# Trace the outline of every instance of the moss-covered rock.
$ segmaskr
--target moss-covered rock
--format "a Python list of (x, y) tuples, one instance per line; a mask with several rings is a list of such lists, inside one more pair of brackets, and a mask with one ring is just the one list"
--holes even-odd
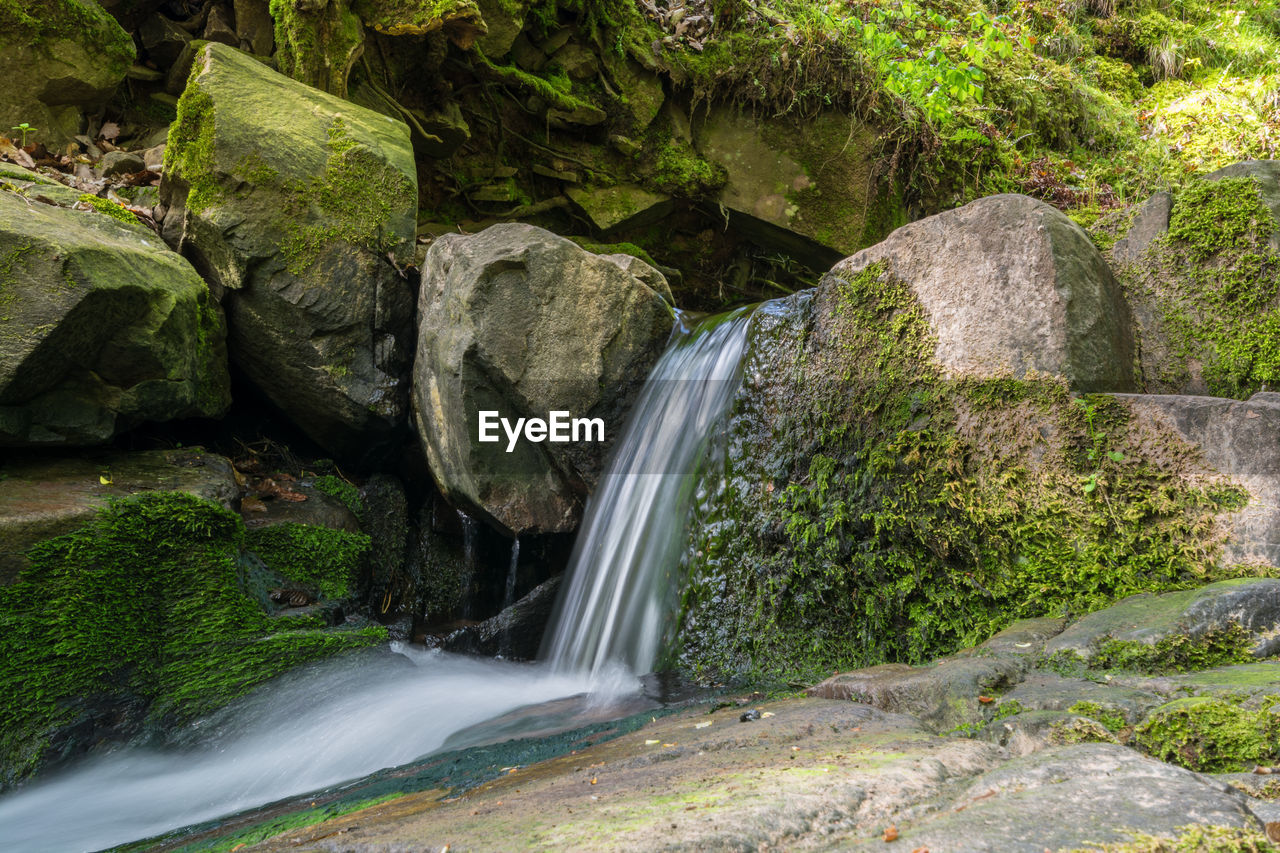
[(1162, 760), (1200, 771), (1235, 771), (1251, 769), (1259, 763), (1270, 764), (1280, 760), (1280, 717), (1269, 704), (1256, 709), (1250, 709), (1232, 701), (1200, 696), (1179, 699), (1157, 708), (1135, 731), (1135, 743), (1145, 751)]
[(1139, 347), (1137, 364), (1140, 389), (1151, 393), (1204, 394), (1242, 399), (1280, 378), (1280, 163), (1270, 161), (1239, 163), (1188, 183), (1167, 202), (1158, 195), (1141, 207), (1124, 237), (1109, 252), (1133, 310)]
[(231, 319), (231, 356), (251, 380), (311, 437), (334, 452), (359, 457), (376, 452), (384, 438), (405, 422), (413, 298), (396, 265), (411, 261), (416, 203), (416, 173), (406, 125), (291, 81), (231, 47), (210, 43), (199, 54), (166, 147), (162, 197), (168, 206), (164, 235), (196, 264), (220, 294)]
[(79, 131), (80, 107), (98, 104), (113, 92), (135, 59), (135, 48), (132, 40), (111, 15), (93, 0), (53, 0), (47, 3), (30, 0), (3, 0), (0, 4), (0, 53), (4, 58), (5, 81), (0, 93), (0, 131), (9, 136), (11, 127), (26, 122), (36, 129), (28, 141), (43, 142), (52, 149), (68, 144)]
[[(838, 267), (814, 291), (771, 305), (754, 317), (741, 392), (729, 418), (725, 464), (708, 472), (685, 561), (688, 574), (678, 656), (691, 670), (794, 674), (891, 661), (918, 663), (978, 641), (1018, 618), (1093, 611), (1131, 593), (1197, 587), (1208, 581), (1253, 573), (1257, 568), (1218, 566), (1223, 514), (1243, 507), (1249, 497), (1171, 428), (1137, 422), (1126, 405), (1106, 396), (1072, 397), (1066, 383), (1121, 382), (1129, 375), (1120, 300), (1086, 238), (1058, 214), (1026, 200), (990, 199), (1002, 215), (1023, 209), (1022, 227), (995, 231), (1001, 216), (978, 216), (979, 204), (934, 218), (970, 222), (971, 243), (928, 219), (903, 229), (895, 240)], [(1065, 293), (1079, 293), (1068, 310)], [(938, 281), (931, 293), (918, 283)]]
[(196, 271), (119, 205), (90, 196), (91, 204), (78, 195), (61, 199), (83, 210), (36, 202), (15, 191), (0, 190), (0, 446), (101, 444), (140, 422), (219, 416), (230, 403), (225, 343), (225, 324), (221, 309)]
[(39, 542), (71, 532), (88, 524), (109, 501), (151, 491), (185, 492), (231, 509), (239, 495), (234, 469), (226, 458), (197, 449), (122, 453), (116, 452), (66, 458), (10, 459), (0, 469), (0, 585), (11, 584), (28, 564), (27, 551)]
[(245, 532), (238, 516), (216, 504), (184, 493), (157, 492), (114, 501), (81, 529), (43, 542), (28, 551), (29, 563), (14, 584), (0, 589), (0, 766), (1, 781), (11, 784), (52, 761), (72, 757), (102, 742), (133, 737), (151, 725), (159, 730), (210, 711), (277, 674), (301, 663), (381, 641), (386, 633), (377, 627), (327, 631), (316, 617), (271, 618), (251, 595), (253, 566), (242, 554)]
[(1150, 672), (1171, 672), (1202, 669), (1274, 655), (1280, 648), (1280, 580), (1242, 578), (1218, 582), (1201, 589), (1131, 597), (1083, 618), (1048, 643), (1045, 653), (1073, 655), (1099, 668), (1135, 669)]

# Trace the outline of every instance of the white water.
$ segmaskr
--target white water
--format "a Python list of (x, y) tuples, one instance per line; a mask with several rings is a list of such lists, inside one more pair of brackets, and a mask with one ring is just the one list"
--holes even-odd
[(674, 606), (679, 582), (672, 576), (684, 544), (698, 466), (739, 385), (742, 359), (751, 312), (745, 308), (725, 318), (715, 318), (686, 333), (665, 351), (640, 393), (625, 431), (615, 447), (606, 471), (588, 504), (568, 569), (568, 581), (549, 628), (544, 653), (557, 671), (602, 673), (620, 665), (640, 675), (652, 671)]
[[(268, 688), (239, 708), (226, 726), (236, 731), (190, 751), (123, 750), (0, 798), (0, 850), (28, 853), (98, 850), (367, 775), (375, 770), (404, 764), (440, 748), (452, 734), (523, 706), (582, 693), (590, 687), (586, 677), (552, 673), (545, 667), (421, 651), (410, 658), (397, 655), (332, 662)], [(449, 748), (468, 745), (454, 741)]]
[[(576, 706), (599, 707), (638, 693), (636, 674), (651, 671), (678, 586), (671, 576), (683, 545), (697, 466), (737, 387), (749, 316), (745, 310), (684, 334), (664, 354), (642, 391), (595, 496), (591, 498), (571, 563), (569, 582), (549, 631), (552, 665), (529, 665), (401, 649), (402, 655), (364, 656), (322, 664), (269, 685), (196, 729), (197, 745), (183, 751), (123, 749), (0, 797), (0, 851), (95, 851), (359, 778), (380, 769), (407, 763), (442, 748), (462, 748), (498, 734), (512, 738), (538, 715), (517, 715), (472, 729), (525, 706), (587, 694)], [(474, 520), (462, 516), (468, 572), (474, 568), (477, 532)], [(513, 599), (520, 545), (513, 542), (506, 596)]]

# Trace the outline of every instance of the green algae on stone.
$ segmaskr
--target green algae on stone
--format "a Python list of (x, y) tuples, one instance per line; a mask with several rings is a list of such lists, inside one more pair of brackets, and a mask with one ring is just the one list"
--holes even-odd
[[(85, 528), (41, 543), (28, 552), (29, 562), (14, 585), (0, 588), (0, 687), (0, 763), (5, 783), (22, 779), (51, 757), (83, 751), (103, 736), (128, 737), (150, 724), (172, 725), (211, 711), (268, 679), (299, 664), (384, 640), (384, 629), (322, 630), (311, 627), (290, 628), (272, 621), (241, 588), (241, 552), (246, 533), (238, 516), (214, 503), (183, 493), (155, 492), (112, 502)], [(109, 718), (110, 728), (96, 729)]]

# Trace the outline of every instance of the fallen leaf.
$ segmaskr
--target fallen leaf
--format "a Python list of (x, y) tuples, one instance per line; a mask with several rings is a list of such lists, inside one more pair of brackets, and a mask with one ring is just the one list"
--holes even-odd
[(712, 723), (709, 721), (700, 722), (694, 725), (694, 729), (702, 729), (711, 726)]
[(911, 853), (929, 853), (929, 849), (926, 847), (920, 847), (914, 849)]
[(100, 484), (105, 485), (111, 485), (113, 482), (111, 475), (109, 473), (105, 473), (100, 475), (99, 480)]
[(1267, 837), (1270, 841), (1276, 842), (1280, 842), (1280, 821), (1272, 821), (1265, 824), (1265, 829)]
[(654, 745), (660, 743), (660, 739), (648, 739), (645, 741), (645, 745)]
[(593, 785), (597, 784), (598, 781), (598, 777), (594, 777), (590, 780), (590, 784)]
[(997, 700), (993, 697), (981, 695), (978, 697), (978, 701), (983, 704), (989, 704)]
[(120, 133), (120, 128), (115, 122), (105, 122), (98, 135), (99, 138), (110, 141), (113, 141), (119, 137)]
[(242, 499), (241, 504), (241, 512), (264, 513), (269, 510), (263, 501), (259, 498), (253, 496), (249, 496)]
[(764, 712), (761, 714), (761, 718), (769, 718), (774, 716), (776, 715), (772, 712)]
[(892, 842), (898, 839), (899, 835), (896, 825), (891, 825), (885, 829), (883, 835), (883, 840), (886, 842)]

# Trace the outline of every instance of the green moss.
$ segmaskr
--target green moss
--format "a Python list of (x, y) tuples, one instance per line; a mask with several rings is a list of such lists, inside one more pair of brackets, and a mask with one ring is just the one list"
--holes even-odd
[(364, 511), (364, 505), (359, 493), (359, 489), (349, 482), (334, 475), (323, 475), (316, 478), (314, 484), (317, 489), (341, 501), (357, 518), (362, 518)]
[(1188, 186), (1179, 196), (1171, 215), (1168, 237), (1185, 245), (1193, 261), (1202, 262), (1219, 253), (1255, 248), (1259, 237), (1268, 238), (1276, 228), (1270, 210), (1262, 203), (1258, 183), (1250, 178), (1224, 178), (1214, 181), (1199, 181)]
[(1223, 699), (1203, 697), (1193, 697), (1174, 701), (1158, 708), (1134, 731), (1134, 744), (1157, 758), (1192, 770), (1211, 772), (1249, 770), (1257, 763), (1272, 764), (1280, 759), (1280, 715), (1274, 713), (1272, 701), (1265, 702), (1261, 708), (1251, 710)]
[(1117, 743), (1116, 737), (1100, 722), (1090, 719), (1078, 718), (1071, 721), (1059, 721), (1052, 724), (1049, 732), (1048, 739), (1051, 744), (1060, 745), (1083, 743)]
[(568, 238), (586, 251), (596, 254), (604, 255), (615, 254), (623, 254), (630, 255), (646, 262), (651, 266), (657, 267), (657, 263), (649, 253), (642, 247), (631, 242), (607, 243), (600, 243), (584, 237), (570, 237)]
[(88, 748), (102, 734), (93, 732), (94, 721), (109, 713), (115, 733), (135, 733), (148, 723), (172, 724), (204, 714), (293, 666), (341, 651), (378, 642), (386, 636), (382, 629), (340, 630), (288, 629), (271, 620), (243, 590), (240, 555), (245, 533), (239, 517), (215, 504), (186, 494), (155, 492), (110, 503), (86, 528), (39, 544), (28, 552), (29, 564), (14, 585), (0, 588), (0, 759), (7, 782), (19, 779), (38, 768), (51, 752)]
[(193, 213), (199, 213), (218, 201), (222, 193), (214, 168), (214, 149), (215, 121), (212, 98), (191, 82), (199, 74), (200, 64), (197, 60), (193, 65), (187, 85), (178, 103), (177, 116), (169, 131), (164, 157), (164, 171), (168, 178), (186, 183), (188, 190), (185, 207)]
[(96, 211), (125, 224), (132, 225), (137, 225), (141, 222), (133, 213), (113, 201), (90, 194), (80, 194), (79, 201), (90, 206)]
[(1176, 837), (1158, 837), (1140, 833), (1131, 842), (1107, 844), (1074, 851), (1071, 853), (1280, 853), (1280, 849), (1268, 841), (1262, 833), (1252, 829), (1192, 824), (1182, 828)]
[(1154, 644), (1109, 639), (1101, 645), (1090, 662), (1094, 669), (1115, 669), (1155, 674), (1195, 671), (1233, 664), (1253, 662), (1254, 658), (1250, 652), (1252, 637), (1240, 625), (1233, 623), (1228, 627), (1211, 631), (1200, 637), (1193, 638), (1183, 634), (1174, 634), (1163, 638)]
[(415, 203), (414, 188), (410, 180), (384, 162), (369, 148), (350, 137), (342, 119), (338, 116), (328, 130), (328, 155), (325, 172), (306, 183), (296, 182), (284, 188), (293, 192), (293, 198), (287, 203), (285, 213), (300, 214), (309, 208), (316, 208), (324, 217), (319, 223), (299, 225), (293, 216), (283, 220), (287, 235), (280, 245), (288, 270), (298, 276), (316, 264), (336, 244), (360, 247), (378, 255), (397, 249), (401, 240), (391, 229), (391, 220), (396, 212), (410, 207)]
[(324, 598), (341, 600), (352, 594), (370, 547), (370, 540), (366, 535), (310, 525), (288, 523), (250, 530), (246, 544), (248, 549), (257, 554), (269, 568), (290, 580), (316, 588)]
[(1151, 347), (1143, 354), (1142, 373), (1147, 391), (1162, 393), (1181, 391), (1191, 380), (1193, 366), (1198, 368), (1211, 395), (1246, 398), (1267, 383), (1280, 381), (1280, 278), (1280, 258), (1268, 243), (1276, 226), (1254, 179), (1242, 178), (1192, 182), (1176, 196), (1168, 234), (1153, 244), (1140, 264), (1120, 265), (1118, 275), (1133, 301), (1153, 306), (1158, 328), (1141, 331), (1169, 344), (1169, 354), (1156, 360), (1161, 351)]
[(677, 141), (665, 143), (655, 154), (651, 182), (653, 186), (663, 192), (680, 198), (695, 199), (703, 198), (717, 190), (725, 184), (727, 177), (725, 169), (718, 164), (714, 164), (699, 156), (687, 142)]
[(1104, 726), (1109, 732), (1117, 732), (1126, 727), (1127, 722), (1123, 713), (1117, 709), (1105, 707), (1098, 702), (1082, 701), (1075, 704), (1068, 708), (1069, 712), (1082, 715), (1096, 721)]
[(280, 71), (295, 80), (341, 97), (346, 97), (348, 75), (364, 39), (364, 29), (359, 17), (350, 10), (345, 0), (333, 0), (314, 12), (309, 12), (290, 0), (270, 0), (269, 9), (275, 24), (276, 61)]
[[(744, 374), (763, 378), (730, 416), (727, 461), (703, 476), (708, 496), (699, 509), (685, 563), (690, 576), (683, 605), (680, 662), (703, 674), (743, 673), (761, 677), (811, 677), (887, 661), (919, 663), (984, 640), (1018, 618), (1096, 611), (1134, 592), (1194, 588), (1239, 571), (1216, 567), (1214, 552), (1203, 545), (1217, 515), (1241, 507), (1248, 496), (1224, 481), (1186, 478), (1179, 467), (1195, 450), (1168, 431), (1152, 436), (1128, 428), (1129, 408), (1109, 396), (1073, 400), (1062, 383), (1045, 379), (946, 380), (932, 360), (935, 345), (921, 307), (908, 286), (874, 265), (848, 281), (828, 276), (809, 310), (828, 318), (802, 334), (783, 324), (758, 329)], [(750, 404), (751, 398), (778, 401), (767, 408)]]

